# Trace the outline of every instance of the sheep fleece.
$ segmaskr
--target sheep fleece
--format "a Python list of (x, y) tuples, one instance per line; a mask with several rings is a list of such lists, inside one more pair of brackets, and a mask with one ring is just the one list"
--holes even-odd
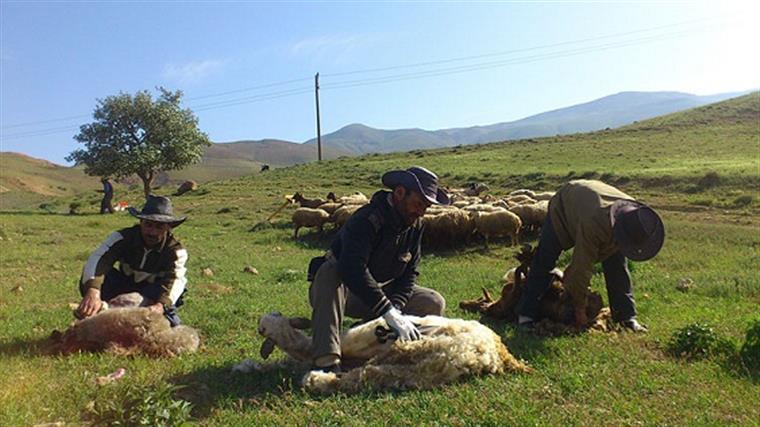
[[(497, 334), (479, 322), (433, 316), (418, 318), (410, 316), (414, 322), (419, 324), (426, 331), (422, 340), (403, 342), (397, 341), (386, 347), (361, 366), (339, 375), (314, 371), (307, 373), (302, 382), (305, 389), (316, 393), (329, 394), (337, 392), (352, 393), (368, 390), (430, 389), (471, 376), (512, 372), (526, 372), (530, 369), (510, 353)], [(375, 326), (386, 325), (382, 319), (377, 319), (346, 332), (357, 336), (357, 341), (374, 340)], [(343, 340), (350, 338), (344, 335)]]

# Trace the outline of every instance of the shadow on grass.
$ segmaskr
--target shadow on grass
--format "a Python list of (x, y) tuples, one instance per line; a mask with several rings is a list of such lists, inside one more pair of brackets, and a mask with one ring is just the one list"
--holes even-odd
[(514, 324), (505, 320), (490, 318), (492, 317), (481, 316), (479, 322), (487, 326), (500, 336), (511, 353), (519, 359), (523, 359), (529, 364), (538, 357), (548, 354), (550, 351), (546, 344), (551, 337), (537, 335), (530, 331), (521, 329)]
[(196, 418), (207, 418), (217, 406), (226, 402), (231, 403), (241, 409), (249, 405), (259, 405), (261, 399), (271, 397), (278, 397), (294, 391), (305, 371), (294, 364), (282, 363), (271, 367), (263, 371), (255, 371), (248, 373), (232, 372), (232, 365), (207, 367), (190, 373), (172, 378), (171, 383), (181, 386), (181, 390), (176, 393), (177, 397), (191, 402), (193, 406), (192, 415)]
[(0, 342), (0, 356), (27, 356), (32, 357), (45, 356), (49, 356), (53, 354), (52, 350), (52, 340), (48, 337), (43, 338), (25, 339), (14, 338), (13, 340)]

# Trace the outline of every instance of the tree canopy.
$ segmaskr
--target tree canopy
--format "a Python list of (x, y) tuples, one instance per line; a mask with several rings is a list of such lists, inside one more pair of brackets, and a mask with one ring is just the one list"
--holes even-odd
[(176, 170), (199, 161), (210, 142), (207, 135), (199, 130), (197, 118), (191, 110), (180, 108), (182, 91), (172, 92), (159, 87), (160, 95), (154, 100), (148, 91), (140, 91), (133, 95), (122, 93), (99, 100), (93, 114), (94, 121), (80, 127), (80, 131), (74, 138), (86, 147), (73, 151), (66, 159), (85, 166), (85, 172), (92, 176), (122, 178), (135, 174), (142, 180), (146, 197), (150, 194), (152, 181), (160, 171)]

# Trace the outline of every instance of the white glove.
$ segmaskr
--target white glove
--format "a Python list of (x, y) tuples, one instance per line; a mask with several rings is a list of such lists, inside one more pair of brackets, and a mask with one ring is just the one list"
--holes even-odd
[(396, 332), (400, 341), (411, 341), (421, 339), (421, 334), (412, 321), (402, 314), (399, 310), (393, 307), (383, 315), (384, 320), (387, 322), (388, 326)]

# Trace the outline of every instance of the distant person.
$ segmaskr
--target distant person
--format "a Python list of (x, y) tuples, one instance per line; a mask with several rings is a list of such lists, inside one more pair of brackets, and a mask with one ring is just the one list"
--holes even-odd
[(564, 185), (549, 202), (549, 212), (543, 226), (537, 249), (530, 268), (524, 293), (516, 309), (519, 324), (531, 327), (539, 312), (539, 300), (549, 287), (551, 279), (550, 273), (562, 251), (574, 248), (571, 263), (565, 271), (564, 284), (572, 299), (576, 326), (583, 327), (588, 324), (585, 308), (586, 298), (595, 263), (601, 261), (613, 319), (634, 332), (646, 332), (646, 327), (638, 322), (630, 275), (626, 258), (636, 261), (643, 261), (653, 258), (660, 250), (664, 241), (664, 227), (661, 219), (655, 211), (619, 190), (600, 181), (588, 180), (574, 180)]
[(422, 217), (430, 204), (449, 204), (449, 198), (438, 186), (437, 175), (419, 166), (405, 170), (397, 170), (384, 173), (382, 183), (393, 191), (377, 191), (369, 203), (355, 212), (341, 230), (324, 257), (314, 258), (309, 267), (309, 274), (313, 279), (309, 292), (312, 314), (314, 368), (329, 372), (339, 372), (341, 368), (340, 331), (344, 315), (367, 320), (382, 316), (402, 340), (415, 340), (421, 337), (420, 332), (407, 316), (443, 315), (446, 300), (437, 292), (417, 285), (418, 267), (421, 256)]
[(113, 193), (113, 186), (110, 181), (108, 177), (104, 177), (100, 180), (103, 186), (103, 196), (100, 209), (100, 214), (109, 213), (114, 213), (114, 209), (112, 205)]
[[(114, 297), (128, 295), (137, 298), (137, 303), (154, 311), (165, 314), (171, 325), (175, 326), (181, 323), (175, 309), (182, 305), (182, 298), (187, 280), (185, 276), (188, 254), (181, 244), (172, 234), (172, 230), (184, 222), (186, 217), (174, 217), (170, 198), (150, 195), (141, 211), (130, 208), (130, 213), (141, 220), (139, 224), (112, 233), (90, 256), (85, 264), (79, 285), (80, 292), (83, 297), (75, 314), (82, 319), (98, 313), (105, 301), (113, 301)], [(118, 269), (113, 265), (118, 261)]]

